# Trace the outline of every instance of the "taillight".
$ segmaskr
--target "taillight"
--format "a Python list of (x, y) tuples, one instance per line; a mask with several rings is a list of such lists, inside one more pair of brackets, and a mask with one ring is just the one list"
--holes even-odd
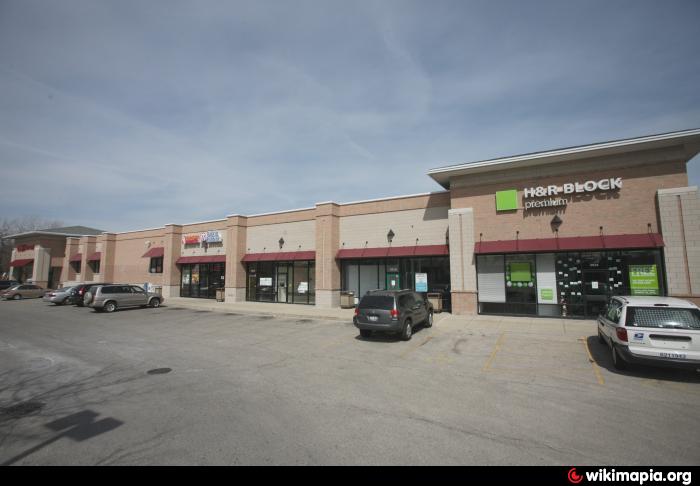
[(359, 309), (357, 306), (355, 309), (354, 315), (357, 316), (359, 315)]
[(616, 332), (617, 336), (620, 341), (626, 342), (628, 341), (628, 337), (626, 329), (618, 327), (617, 329), (616, 327)]
[(397, 319), (399, 314), (398, 310), (394, 309), (393, 308), (390, 312), (391, 318), (393, 319)]

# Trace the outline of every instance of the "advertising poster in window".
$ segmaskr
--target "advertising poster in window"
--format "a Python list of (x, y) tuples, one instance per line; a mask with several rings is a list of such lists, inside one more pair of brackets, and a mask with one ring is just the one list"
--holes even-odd
[(427, 273), (415, 273), (415, 292), (428, 292), (428, 280)]
[(656, 265), (629, 265), (630, 290), (632, 295), (637, 295), (641, 296), (646, 295), (659, 295), (659, 291), (657, 267)]

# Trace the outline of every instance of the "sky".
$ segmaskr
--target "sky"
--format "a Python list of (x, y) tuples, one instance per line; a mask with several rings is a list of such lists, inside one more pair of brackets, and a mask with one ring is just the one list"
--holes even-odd
[[(442, 190), (426, 173), (431, 168), (491, 158), (700, 127), (700, 2), (695, 0), (651, 1), (480, 1), (458, 0), (342, 1), (260, 0), (256, 1), (0, 0), (0, 217), (40, 216), (109, 231), (124, 231), (314, 206), (319, 201), (344, 202)], [(688, 164), (690, 184), (700, 184), (700, 156)]]

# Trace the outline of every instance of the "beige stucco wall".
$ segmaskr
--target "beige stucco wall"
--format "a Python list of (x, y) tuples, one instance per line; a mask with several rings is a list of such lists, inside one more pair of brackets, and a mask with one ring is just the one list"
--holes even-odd
[[(283, 223), (277, 223), (254, 226), (249, 225), (247, 229), (246, 248), (247, 253), (266, 253), (283, 251), (287, 252), (300, 251), (308, 251), (315, 250), (315, 234), (316, 228), (314, 219), (309, 220)], [(279, 242), (280, 238), (284, 238), (284, 245), (280, 250)]]
[(447, 243), (448, 213), (449, 206), (434, 207), (341, 217), (339, 229), (340, 233), (340, 248), (363, 248), (388, 247), (387, 233), (391, 230), (394, 234), (392, 246), (437, 245), (443, 245)]
[(142, 257), (150, 248), (164, 246), (165, 236), (165, 229), (158, 229), (127, 233), (116, 234), (114, 249), (114, 263), (112, 276), (114, 283), (125, 283), (142, 284), (146, 282), (155, 285), (162, 285), (162, 274), (149, 274), (150, 259)]

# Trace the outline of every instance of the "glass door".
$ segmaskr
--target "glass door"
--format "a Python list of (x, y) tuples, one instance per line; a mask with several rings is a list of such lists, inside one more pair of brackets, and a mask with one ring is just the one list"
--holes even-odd
[(400, 281), (400, 274), (397, 272), (386, 272), (386, 290), (401, 290)]
[(585, 312), (587, 317), (595, 317), (602, 312), (611, 293), (608, 282), (609, 279), (607, 270), (583, 270), (583, 279), (585, 306)]
[(287, 265), (278, 265), (277, 272), (278, 272), (277, 279), (277, 302), (283, 303), (287, 303), (288, 287), (288, 282)]

